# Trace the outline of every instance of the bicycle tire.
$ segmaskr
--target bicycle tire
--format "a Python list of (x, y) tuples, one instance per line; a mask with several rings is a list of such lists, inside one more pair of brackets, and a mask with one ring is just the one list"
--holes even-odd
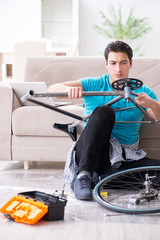
[[(110, 210), (121, 213), (136, 214), (142, 214), (155, 213), (160, 212), (160, 166), (149, 166), (147, 167), (139, 167), (126, 170), (118, 172), (104, 178), (97, 184), (93, 190), (93, 196), (94, 200), (104, 207)], [(144, 185), (146, 174), (150, 174), (147, 176), (153, 177), (152, 182), (152, 189), (155, 189), (156, 195), (154, 192), (154, 197), (152, 196), (145, 198), (140, 203), (136, 202), (136, 197), (138, 200), (141, 192), (141, 195), (144, 191), (145, 186)]]

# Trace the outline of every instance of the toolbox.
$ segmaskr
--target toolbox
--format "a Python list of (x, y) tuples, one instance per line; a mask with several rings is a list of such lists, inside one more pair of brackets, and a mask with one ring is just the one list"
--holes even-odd
[(64, 219), (64, 211), (67, 201), (66, 199), (57, 195), (45, 194), (47, 193), (36, 191), (28, 191), (30, 192), (26, 192), (18, 193), (18, 195), (14, 197), (5, 204), (0, 210), (0, 212), (4, 214), (7, 218), (16, 222), (20, 222), (30, 224), (34, 224), (41, 219), (47, 221), (60, 220)]

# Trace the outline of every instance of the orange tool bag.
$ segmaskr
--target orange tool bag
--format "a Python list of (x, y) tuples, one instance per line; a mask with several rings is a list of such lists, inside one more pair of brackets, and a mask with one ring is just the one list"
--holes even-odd
[(64, 209), (66, 205), (67, 201), (65, 198), (54, 195), (43, 193), (45, 192), (31, 191), (29, 192), (23, 192), (14, 197), (5, 204), (0, 210), (0, 212), (4, 214), (7, 218), (16, 222), (20, 222), (30, 224), (34, 224), (41, 219), (48, 221), (59, 220), (65, 219), (64, 218)]

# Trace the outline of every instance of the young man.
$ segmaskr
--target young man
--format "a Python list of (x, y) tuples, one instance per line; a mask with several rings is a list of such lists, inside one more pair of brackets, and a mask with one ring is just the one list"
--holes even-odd
[[(128, 109), (123, 111), (114, 111), (114, 109), (124, 108), (133, 106), (132, 102), (127, 103), (127, 102), (124, 98), (110, 106), (102, 106), (116, 96), (94, 96), (90, 97), (84, 97), (85, 109), (85, 115), (93, 112), (74, 148), (75, 152), (75, 162), (78, 168), (78, 169), (71, 185), (77, 199), (92, 199), (91, 183), (94, 178), (106, 173), (113, 169), (121, 170), (130, 167), (134, 164), (139, 163), (141, 165), (151, 165), (151, 160), (145, 158), (146, 153), (142, 150), (138, 150), (138, 143), (140, 123), (115, 123), (115, 121), (141, 121), (143, 117), (143, 113), (137, 108)], [(127, 78), (133, 62), (132, 58), (133, 56), (132, 50), (130, 46), (124, 42), (120, 41), (109, 43), (104, 52), (105, 58), (105, 63), (109, 74), (94, 78), (86, 78), (76, 81), (71, 81), (53, 85), (49, 89), (50, 92), (68, 92), (68, 98), (81, 98), (83, 91), (114, 91), (111, 85), (115, 80)], [(156, 120), (160, 119), (160, 104), (155, 94), (151, 89), (144, 85), (133, 91), (139, 95), (136, 97), (132, 96), (140, 106), (142, 106), (152, 118)], [(134, 161), (139, 160), (138, 162)]]

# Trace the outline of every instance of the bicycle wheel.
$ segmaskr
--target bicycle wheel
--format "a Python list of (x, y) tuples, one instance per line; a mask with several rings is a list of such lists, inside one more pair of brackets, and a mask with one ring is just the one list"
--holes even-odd
[(136, 214), (155, 213), (160, 211), (160, 166), (152, 166), (150, 167), (142, 167), (125, 170), (111, 175), (105, 178), (98, 183), (95, 187), (93, 191), (93, 198), (100, 204), (104, 207), (110, 210), (123, 213)]

